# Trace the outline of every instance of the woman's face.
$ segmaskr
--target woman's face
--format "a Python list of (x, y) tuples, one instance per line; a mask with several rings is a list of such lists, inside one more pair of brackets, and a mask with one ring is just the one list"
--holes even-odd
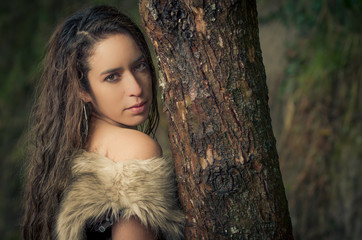
[(133, 39), (129, 35), (123, 34), (116, 34), (108, 37), (95, 45), (93, 54), (88, 60), (90, 68), (88, 75), (91, 89), (93, 96), (86, 94), (85, 97), (86, 102), (91, 102), (99, 113), (112, 120), (130, 127), (134, 127), (142, 123), (147, 119), (152, 100), (152, 81), (149, 67), (143, 54)]

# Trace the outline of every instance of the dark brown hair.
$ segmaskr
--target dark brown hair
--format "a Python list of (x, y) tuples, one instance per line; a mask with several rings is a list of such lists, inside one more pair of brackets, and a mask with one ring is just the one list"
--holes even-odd
[[(56, 29), (49, 42), (47, 49), (47, 54), (44, 60), (44, 69), (39, 86), (40, 92), (32, 111), (30, 129), (29, 159), (27, 168), (28, 174), (25, 191), (25, 211), (23, 227), (23, 238), (29, 240), (52, 239), (55, 225), (55, 217), (62, 194), (69, 181), (72, 156), (85, 146), (83, 118), (83, 104), (80, 97), (80, 91), (91, 93), (88, 78), (89, 67), (88, 60), (92, 53), (94, 44), (113, 34), (127, 34), (133, 38), (143, 53), (150, 68), (152, 79), (153, 102), (151, 107), (150, 114), (143, 127), (145, 133), (154, 134), (158, 124), (159, 118), (157, 106), (156, 81), (155, 71), (147, 44), (141, 31), (130, 19), (116, 9), (108, 6), (97, 6), (75, 13)], [(92, 112), (92, 107), (88, 103), (87, 110)]]

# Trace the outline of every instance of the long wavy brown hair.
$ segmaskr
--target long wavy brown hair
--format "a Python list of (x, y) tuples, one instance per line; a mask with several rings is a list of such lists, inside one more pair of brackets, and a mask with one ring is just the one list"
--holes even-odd
[[(85, 147), (86, 137), (85, 132), (83, 105), (80, 95), (81, 90), (92, 94), (87, 76), (89, 71), (88, 59), (92, 54), (94, 44), (113, 34), (127, 34), (133, 38), (143, 53), (150, 67), (152, 77), (153, 95), (153, 101), (149, 116), (143, 127), (145, 133), (154, 134), (158, 124), (159, 118), (157, 106), (156, 81), (155, 71), (147, 44), (140, 29), (127, 17), (114, 8), (106, 6), (99, 6), (80, 11), (70, 17), (56, 29), (48, 44), (46, 56), (44, 60), (44, 70), (38, 87), (39, 93), (32, 111), (29, 135), (29, 159), (27, 169), (28, 173), (25, 190), (25, 210), (23, 226), (23, 238), (27, 240), (40, 240), (53, 239), (56, 216), (60, 200), (71, 176), (70, 170), (73, 155)], [(86, 107), (89, 117), (93, 107), (89, 103)]]

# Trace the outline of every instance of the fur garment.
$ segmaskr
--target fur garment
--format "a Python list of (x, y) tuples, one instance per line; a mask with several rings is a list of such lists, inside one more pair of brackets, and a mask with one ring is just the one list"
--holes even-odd
[(162, 233), (165, 238), (174, 240), (181, 239), (184, 221), (184, 216), (179, 208), (177, 203), (173, 165), (170, 161), (164, 158), (155, 158), (144, 160), (133, 160), (118, 162), (117, 163), (99, 154), (83, 152), (74, 159), (74, 163), (72, 169), (72, 179), (63, 196), (57, 218), (56, 229), (56, 240), (81, 240), (85, 239), (85, 225), (90, 222), (95, 223), (99, 222), (105, 215), (111, 216), (115, 221), (124, 219), (128, 219), (132, 216), (136, 216), (145, 226), (150, 228), (158, 234)]

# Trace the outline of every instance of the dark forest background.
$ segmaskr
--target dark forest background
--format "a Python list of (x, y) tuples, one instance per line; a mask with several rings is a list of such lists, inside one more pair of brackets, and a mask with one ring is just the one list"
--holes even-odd
[[(276, 136), (281, 168), (288, 198), (295, 239), (359, 239), (362, 235), (362, 123), (361, 119), (362, 101), (362, 0), (306, 0), (302, 1), (274, 0), (258, 0), (258, 9), (261, 46), (266, 71), (274, 133)], [(118, 7), (140, 24), (137, 1), (65, 0), (50, 1), (46, 0), (14, 0), (0, 2), (0, 179), (0, 238), (5, 240), (20, 239), (22, 187), (26, 157), (24, 150), (24, 135), (27, 126), (29, 111), (33, 102), (34, 86), (41, 72), (41, 64), (45, 45), (56, 25), (67, 16), (80, 8), (95, 4), (110, 4)], [(167, 122), (163, 117), (158, 134), (158, 139), (164, 149), (165, 154), (169, 153), (167, 141)]]

